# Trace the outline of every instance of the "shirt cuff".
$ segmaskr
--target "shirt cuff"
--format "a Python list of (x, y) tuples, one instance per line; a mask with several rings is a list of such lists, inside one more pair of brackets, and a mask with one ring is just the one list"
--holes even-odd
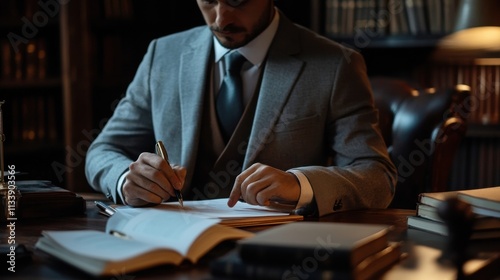
[(117, 191), (119, 198), (120, 196), (121, 201), (125, 206), (126, 204), (122, 191), (124, 182), (125, 182), (125, 178), (129, 171), (126, 171), (120, 176), (117, 184)]
[(302, 208), (306, 206), (312, 202), (314, 195), (311, 184), (307, 178), (301, 171), (292, 169), (287, 171), (295, 175), (298, 179), (301, 191), (298, 202), (297, 201), (296, 209)]

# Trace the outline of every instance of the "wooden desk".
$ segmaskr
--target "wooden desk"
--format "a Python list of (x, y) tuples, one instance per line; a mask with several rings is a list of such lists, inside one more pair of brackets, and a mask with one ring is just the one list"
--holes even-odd
[[(42, 230), (70, 230), (87, 229), (104, 230), (107, 218), (99, 213), (92, 200), (101, 197), (87, 196), (87, 212), (85, 216), (75, 217), (48, 218), (32, 220), (19, 220), (16, 224), (16, 242), (25, 245), (33, 252), (32, 261), (22, 265), (16, 265), (16, 273), (11, 273), (2, 268), (0, 278), (5, 279), (5, 275), (10, 279), (88, 279), (90, 276), (38, 250), (34, 250), (34, 246), (39, 237)], [(185, 263), (179, 267), (167, 266), (158, 267), (134, 273), (130, 275), (124, 275), (120, 272), (108, 279), (166, 279), (207, 279), (211, 278), (208, 267), (210, 260), (220, 256), (234, 247), (234, 243), (229, 242), (221, 244), (195, 265)], [(406, 217), (414, 214), (414, 210), (381, 209), (379, 210), (368, 210), (337, 213), (313, 220), (321, 222), (342, 222), (365, 223), (394, 225), (394, 230), (390, 236), (390, 240), (397, 241), (405, 240), (407, 231)], [(8, 234), (3, 228), (0, 237), (0, 242), (4, 244), (7, 242)], [(446, 240), (436, 235), (430, 234), (433, 240), (437, 238), (436, 244), (441, 244)], [(258, 231), (268, 227), (247, 228), (252, 231)]]

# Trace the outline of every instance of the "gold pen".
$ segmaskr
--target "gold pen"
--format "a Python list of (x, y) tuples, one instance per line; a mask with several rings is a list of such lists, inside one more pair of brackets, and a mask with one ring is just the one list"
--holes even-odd
[[(156, 153), (160, 156), (170, 165), (168, 157), (168, 154), (164, 146), (162, 141), (158, 141), (156, 144)], [(183, 199), (182, 195), (180, 191), (174, 188), (174, 191), (177, 198), (182, 208), (183, 206)]]

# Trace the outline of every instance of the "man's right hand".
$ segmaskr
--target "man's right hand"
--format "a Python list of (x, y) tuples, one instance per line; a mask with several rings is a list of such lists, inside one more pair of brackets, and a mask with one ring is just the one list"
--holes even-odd
[(169, 199), (171, 197), (175, 197), (174, 189), (181, 190), (184, 184), (187, 170), (183, 167), (174, 165), (170, 166), (163, 158), (153, 153), (142, 153), (136, 161), (130, 164), (128, 173), (125, 177), (125, 181), (123, 185), (122, 193), (126, 204), (133, 206), (143, 206), (151, 204), (158, 204)]

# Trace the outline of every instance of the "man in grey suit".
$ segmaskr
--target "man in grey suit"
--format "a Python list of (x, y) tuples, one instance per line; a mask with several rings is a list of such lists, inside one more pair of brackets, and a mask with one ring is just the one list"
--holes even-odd
[[(175, 197), (175, 190), (180, 190), (185, 199), (206, 199), (229, 196), (228, 204), (231, 208), (240, 198), (251, 204), (268, 205), (292, 205), (299, 213), (321, 215), (341, 210), (388, 207), (395, 191), (396, 171), (387, 154), (386, 147), (380, 134), (364, 62), (360, 55), (289, 21), (274, 5), (273, 0), (197, 0), (207, 25), (153, 40), (126, 94), (102, 132), (92, 144), (87, 155), (86, 172), (90, 184), (116, 202), (137, 206), (156, 204)], [(243, 112), (234, 130), (228, 133), (223, 123), (226, 115), (219, 112), (219, 89), (224, 82), (226, 58), (235, 51), (243, 56), (240, 73), (242, 81), (241, 93)], [(169, 154), (170, 165), (153, 152), (157, 140), (163, 141)]]

